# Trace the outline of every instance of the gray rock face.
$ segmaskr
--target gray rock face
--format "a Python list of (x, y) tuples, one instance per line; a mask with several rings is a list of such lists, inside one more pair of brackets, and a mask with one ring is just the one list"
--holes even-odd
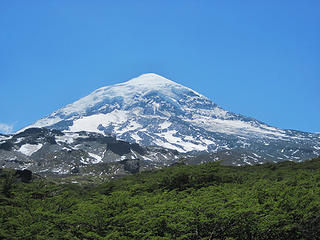
[[(111, 174), (119, 170), (114, 170), (108, 168), (108, 164), (118, 162), (123, 167), (125, 172), (139, 172), (141, 164), (145, 169), (169, 165), (178, 159), (179, 155), (176, 151), (167, 149), (159, 149), (152, 147), (142, 147), (137, 144), (117, 140), (113, 137), (103, 135), (98, 133), (82, 132), (64, 132), (42, 128), (31, 128), (15, 135), (7, 136), (2, 142), (1, 146), (5, 146), (0, 149), (0, 168), (28, 169), (36, 173), (76, 174), (99, 174), (102, 172)], [(107, 169), (111, 171), (104, 171)], [(89, 168), (93, 171), (88, 170)]]
[(138, 173), (140, 169), (140, 160), (138, 159), (127, 159), (125, 160), (124, 160), (120, 163), (123, 163), (124, 166), (124, 170), (130, 173), (135, 174), (133, 173)]

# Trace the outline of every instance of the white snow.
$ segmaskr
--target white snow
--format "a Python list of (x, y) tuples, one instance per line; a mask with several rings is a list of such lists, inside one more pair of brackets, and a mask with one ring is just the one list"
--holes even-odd
[(81, 163), (85, 164), (89, 164), (90, 163), (90, 159), (88, 158), (81, 157), (80, 160)]
[(93, 153), (89, 153), (88, 151), (88, 153), (91, 157), (95, 159), (95, 161), (91, 162), (95, 164), (101, 162), (102, 161), (102, 157), (101, 157), (98, 155)]
[(47, 126), (50, 126), (61, 121), (62, 120), (60, 117), (53, 115), (57, 112), (54, 112), (48, 117), (43, 118), (34, 123), (33, 124), (19, 130), (15, 133), (20, 133), (24, 131), (29, 128), (33, 127), (35, 128), (39, 128)]
[(131, 153), (133, 154), (134, 159), (137, 159), (138, 157), (136, 153), (132, 150), (131, 149)]
[(297, 150), (295, 150), (292, 154), (292, 155), (296, 154), (299, 150), (298, 148)]
[(201, 138), (201, 142), (202, 142), (206, 145), (211, 145), (211, 144), (215, 145), (217, 144), (213, 141), (208, 139)]
[(176, 150), (180, 152), (186, 152), (185, 149), (171, 144), (172, 143), (161, 141), (163, 140), (157, 139), (153, 142), (158, 146), (161, 146), (165, 148)]
[(155, 114), (158, 110), (160, 106), (160, 104), (155, 102), (152, 103), (153, 107), (153, 113)]
[(245, 157), (242, 157), (243, 161), (247, 164), (249, 165), (253, 165), (249, 160), (248, 162), (247, 156), (243, 156)]
[[(187, 89), (194, 92), (194, 91), (172, 81), (156, 74), (149, 73), (151, 74), (144, 74), (127, 82), (105, 87), (98, 89), (89, 95), (57, 111), (59, 113), (66, 115), (76, 112), (80, 115), (83, 115), (88, 107), (92, 107), (101, 102), (105, 99), (111, 99), (115, 97), (122, 98), (127, 103), (131, 102), (134, 97), (142, 96), (153, 91), (158, 91), (163, 94), (169, 95), (173, 97), (175, 94), (167, 91), (167, 86), (173, 87), (177, 89)], [(195, 92), (196, 94), (201, 95), (199, 94)]]
[[(227, 146), (229, 145), (227, 145), (220, 146), (221, 149), (226, 150), (230, 150), (232, 149)], [(230, 155), (228, 153), (225, 154)]]
[(132, 135), (131, 133), (131, 137), (136, 140), (137, 143), (140, 143), (138, 142), (142, 140), (142, 139), (137, 133), (133, 133)]
[(273, 138), (277, 137), (277, 138), (287, 136), (283, 132), (275, 128), (272, 128), (265, 125), (261, 126), (255, 126), (249, 123), (251, 122), (246, 122), (239, 120), (233, 120), (213, 118), (197, 114), (193, 116), (193, 119), (189, 119), (185, 118), (184, 120), (189, 122), (195, 125), (206, 129), (213, 132), (217, 132), (229, 134), (241, 135), (245, 135), (254, 134), (266, 137)]
[(184, 140), (189, 140), (190, 141), (195, 139), (191, 136), (186, 136), (185, 135)]
[(18, 138), (15, 142), (15, 144), (17, 144), (23, 141), (24, 139), (25, 138), (22, 137)]
[(82, 131), (97, 132), (102, 133), (104, 132), (97, 129), (100, 124), (104, 126), (106, 126), (112, 123), (116, 125), (122, 124), (128, 120), (127, 113), (126, 111), (118, 110), (117, 109), (112, 112), (107, 114), (99, 114), (83, 117), (79, 119), (74, 121), (72, 126), (69, 127), (70, 131), (75, 131), (73, 132)]
[(164, 121), (163, 123), (159, 124), (159, 126), (161, 129), (165, 129), (169, 128), (172, 124), (172, 123), (168, 121)]
[(143, 74), (138, 77), (134, 78), (123, 84), (125, 84), (133, 86), (138, 86), (145, 87), (146, 85), (155, 87), (158, 89), (159, 86), (168, 85), (180, 85), (168, 79), (156, 74), (152, 73), (145, 73), (147, 74)]
[[(62, 120), (57, 114), (64, 116), (73, 115), (74, 113), (78, 116), (83, 116), (88, 108), (92, 107), (99, 103), (101, 103), (108, 99), (111, 100), (116, 98), (119, 99), (123, 99), (124, 103), (129, 104), (141, 101), (145, 95), (156, 91), (158, 94), (167, 96), (172, 101), (176, 101), (179, 97), (176, 92), (179, 91), (190, 91), (202, 98), (208, 99), (206, 97), (188, 88), (156, 74), (152, 73), (144, 74), (127, 82), (105, 87), (98, 89), (87, 96), (65, 107), (60, 109), (49, 116), (40, 120), (28, 127), (38, 127), (49, 126)], [(155, 103), (155, 110), (159, 105)]]
[(57, 143), (66, 143), (71, 144), (75, 141), (73, 140), (80, 137), (81, 136), (77, 133), (69, 132), (65, 132), (65, 135), (61, 136), (55, 136), (55, 139)]
[(251, 153), (257, 158), (261, 158), (261, 156), (253, 152)]
[(141, 129), (142, 127), (142, 125), (135, 121), (130, 121), (128, 125), (126, 127), (122, 128), (121, 127), (121, 126), (116, 128), (116, 131), (118, 135), (120, 135), (127, 132), (132, 131), (136, 131), (134, 130)]
[(1, 141), (4, 140), (8, 140), (12, 138), (12, 136), (0, 135), (0, 139)]
[(182, 148), (186, 150), (183, 152), (195, 151), (193, 150), (200, 151), (207, 151), (208, 146), (207, 145), (203, 145), (197, 144), (190, 142), (183, 142), (181, 145)]
[[(207, 151), (208, 147), (208, 143), (210, 143), (214, 144), (214, 142), (207, 140), (202, 139), (202, 141), (194, 141), (194, 139), (193, 138), (189, 136), (181, 138), (173, 135), (177, 134), (176, 130), (169, 130), (171, 131), (162, 132), (155, 135), (157, 135), (162, 138), (163, 138), (167, 141), (166, 143), (159, 139), (156, 140), (155, 143), (156, 144), (167, 148), (176, 150), (182, 152), (187, 152), (196, 150), (197, 151)], [(190, 141), (185, 141), (188, 139)], [(206, 140), (207, 142), (206, 144), (205, 142)]]
[(13, 161), (17, 160), (17, 156), (15, 156), (11, 158), (10, 157), (9, 161)]
[(178, 132), (176, 130), (172, 130), (170, 131), (162, 132), (158, 134), (157, 135), (166, 139), (168, 142), (173, 143), (177, 143), (182, 142), (181, 138), (174, 136), (172, 136)]
[(60, 174), (65, 174), (69, 173), (69, 170), (67, 169), (63, 169), (63, 167), (59, 167), (61, 168), (56, 168), (52, 169), (52, 172)]
[(73, 148), (69, 147), (64, 147), (60, 150), (64, 150), (69, 151), (73, 150)]
[(25, 144), (21, 146), (19, 150), (16, 150), (19, 152), (28, 156), (30, 156), (34, 153), (38, 151), (42, 146), (44, 145), (40, 143), (36, 145), (32, 144)]

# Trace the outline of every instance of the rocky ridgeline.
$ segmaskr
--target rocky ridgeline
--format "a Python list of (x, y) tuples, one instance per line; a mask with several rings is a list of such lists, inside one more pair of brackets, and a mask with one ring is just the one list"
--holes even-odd
[(95, 175), (103, 173), (108, 174), (117, 174), (136, 173), (143, 170), (156, 168), (169, 165), (178, 160), (180, 156), (178, 152), (174, 150), (170, 150), (157, 147), (142, 147), (138, 144), (121, 141), (111, 136), (106, 136), (98, 133), (82, 132), (62, 132), (58, 130), (52, 130), (44, 128), (31, 128), (14, 135), (2, 135), (0, 139), (0, 168), (28, 169), (37, 173), (66, 174)]

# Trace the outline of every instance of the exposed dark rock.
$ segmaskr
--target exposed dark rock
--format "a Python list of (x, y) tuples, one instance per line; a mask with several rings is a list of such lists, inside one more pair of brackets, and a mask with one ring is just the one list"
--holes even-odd
[(32, 135), (42, 135), (47, 132), (49, 132), (49, 130), (45, 128), (30, 128), (26, 129), (26, 130), (22, 132), (17, 134), (16, 137), (26, 137)]
[(60, 130), (60, 131), (67, 130), (69, 126), (72, 126), (73, 125), (73, 121), (71, 120), (69, 121), (61, 121), (57, 123), (53, 124), (53, 125), (48, 127), (49, 129), (53, 129)]
[(98, 136), (100, 137), (95, 137), (81, 138), (77, 140), (80, 142), (92, 142), (94, 141), (102, 144), (106, 144), (115, 143), (117, 142), (115, 138), (114, 137), (104, 136)]
[(126, 159), (120, 162), (124, 165), (124, 170), (130, 173), (135, 174), (133, 173), (138, 173), (140, 169), (140, 160), (138, 159)]
[(46, 141), (51, 144), (57, 144), (55, 140), (55, 137), (54, 136), (50, 136), (46, 138)]
[(146, 153), (146, 150), (138, 144), (136, 143), (132, 144), (130, 145), (132, 146), (130, 146), (133, 151), (135, 151), (140, 154), (143, 155)]
[(108, 144), (108, 148), (106, 148), (110, 150), (114, 153), (120, 155), (122, 155), (130, 153), (130, 144), (128, 142), (120, 141), (115, 142), (117, 143), (112, 143)]
[(7, 141), (7, 142), (0, 144), (0, 149), (8, 151), (11, 151), (13, 147), (13, 144), (11, 142)]
[(79, 174), (80, 172), (80, 171), (79, 167), (73, 167), (75, 168), (71, 169), (70, 173), (71, 171), (71, 174)]

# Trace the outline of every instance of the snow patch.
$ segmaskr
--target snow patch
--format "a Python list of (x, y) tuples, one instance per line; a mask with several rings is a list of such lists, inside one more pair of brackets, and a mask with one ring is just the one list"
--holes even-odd
[(98, 155), (91, 153), (88, 152), (89, 156), (90, 156), (96, 160), (91, 163), (95, 164), (101, 162), (102, 162), (102, 157), (101, 157)]
[(0, 139), (1, 141), (6, 140), (8, 140), (12, 138), (12, 136), (2, 135), (0, 135)]
[(74, 121), (72, 126), (69, 127), (70, 131), (76, 132), (79, 131), (83, 131), (94, 132), (103, 133), (103, 131), (98, 130), (98, 127), (101, 123), (103, 126), (107, 126), (110, 124), (118, 125), (123, 123), (127, 121), (128, 119), (127, 113), (126, 111), (118, 110), (117, 109), (112, 112), (107, 114), (99, 114), (83, 117)]
[(18, 138), (15, 142), (15, 144), (17, 144), (23, 141), (24, 139), (25, 138), (22, 137)]
[(19, 150), (16, 150), (19, 152), (25, 155), (30, 156), (34, 153), (38, 151), (38, 150), (42, 148), (43, 144), (40, 143), (36, 145), (32, 144), (25, 144), (21, 146)]
[(163, 123), (159, 124), (159, 126), (162, 130), (165, 129), (169, 128), (172, 124), (172, 123), (168, 121), (164, 121)]
[(141, 136), (140, 138), (139, 135), (137, 133), (133, 133), (132, 135), (131, 133), (131, 137), (136, 140), (137, 143), (140, 143), (138, 142), (142, 140)]
[(55, 136), (55, 139), (57, 143), (65, 143), (72, 144), (76, 138), (78, 138), (81, 136), (77, 133), (67, 132), (65, 132), (65, 135), (61, 136)]
[(195, 125), (210, 130), (208, 131), (224, 133), (228, 134), (243, 135), (253, 134), (262, 136), (272, 138), (286, 137), (286, 135), (281, 131), (277, 129), (265, 126), (261, 127), (255, 126), (249, 122), (238, 120), (234, 120), (220, 119), (208, 117), (201, 115), (195, 114), (192, 119), (183, 119)]

